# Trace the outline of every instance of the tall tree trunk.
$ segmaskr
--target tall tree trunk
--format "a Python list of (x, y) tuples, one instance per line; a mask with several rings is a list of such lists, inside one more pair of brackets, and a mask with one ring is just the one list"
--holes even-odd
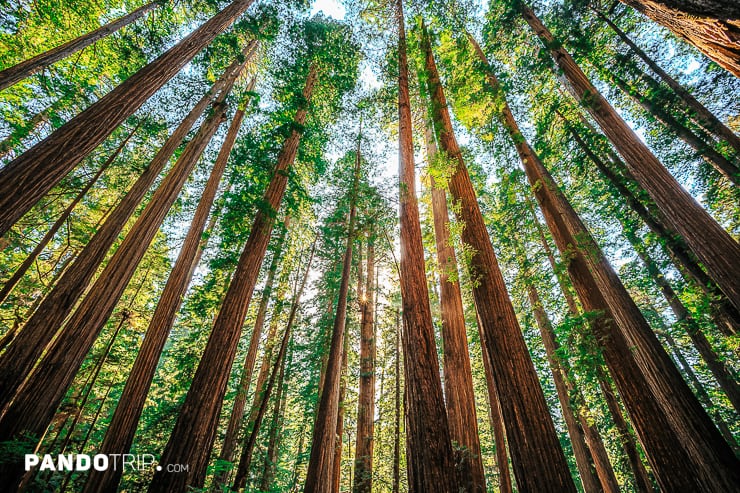
[[(598, 432), (591, 426), (578, 408), (576, 403), (571, 403), (571, 395), (581, 394), (574, 388), (566, 361), (562, 360), (558, 355), (559, 346), (551, 323), (542, 303), (536, 287), (532, 281), (533, 277), (526, 254), (520, 250), (519, 264), (522, 270), (521, 278), (526, 286), (528, 298), (541, 336), (561, 407), (573, 448), (576, 463), (585, 491), (619, 492), (619, 486)], [(583, 402), (583, 396), (580, 395), (578, 401)]]
[(347, 318), (347, 299), (349, 291), (350, 274), (352, 262), (352, 245), (355, 237), (356, 217), (356, 208), (361, 162), (358, 136), (358, 147), (355, 154), (355, 165), (350, 202), (350, 209), (347, 224), (347, 237), (345, 251), (343, 257), (342, 272), (339, 290), (337, 297), (337, 307), (332, 330), (326, 367), (320, 393), (312, 440), (311, 451), (304, 489), (304, 493), (331, 493), (333, 488), (333, 470), (335, 444), (339, 411), (339, 403), (346, 318)]
[(637, 446), (637, 442), (634, 436), (630, 430), (617, 400), (616, 394), (601, 364), (596, 364), (597, 378), (600, 388), (617, 429), (622, 446), (631, 468), (635, 479), (637, 491), (643, 493), (653, 492), (656, 491), (646, 468), (641, 459)]
[(0, 72), (0, 91), (42, 70), (48, 66), (73, 54), (91, 45), (97, 41), (136, 21), (160, 4), (159, 0), (144, 5), (126, 15), (77, 38), (1, 71)]
[[(728, 337), (740, 330), (740, 316), (724, 294), (717, 289), (688, 249), (679, 235), (664, 224), (661, 218), (656, 217), (627, 186), (629, 182), (639, 189), (639, 185), (625, 176), (619, 175), (598, 156), (594, 152), (575, 128), (560, 112), (556, 110), (565, 123), (567, 129), (576, 142), (601, 173), (608, 181), (622, 196), (630, 208), (637, 214), (653, 233), (661, 239), (667, 254), (671, 258), (678, 269), (684, 276), (693, 281), (709, 296), (714, 319), (718, 329)], [(621, 164), (621, 160), (616, 156), (612, 156), (612, 162)]]
[[(456, 458), (465, 491), (472, 492), (486, 492), (485, 476), (481, 454), (469, 353), (461, 291), (458, 279), (458, 269), (456, 255), (450, 239), (446, 191), (435, 184), (434, 179), (430, 172), (431, 184), (432, 208), (440, 289), (440, 305), (442, 321), (444, 388), (451, 438), (456, 445), (455, 450)], [(426, 152), (430, 168), (438, 152), (430, 122), (426, 122), (425, 129)]]
[[(244, 107), (239, 107), (235, 113), (226, 136), (204, 189), (179, 255), (162, 293), (123, 391), (100, 448), (100, 453), (127, 453), (130, 449), (141, 413), (164, 346), (168, 337), (202, 251), (201, 238), (219, 185), (244, 116)], [(84, 487), (84, 493), (98, 493), (115, 491), (121, 478), (123, 471), (110, 468), (105, 471), (92, 470)]]
[(274, 215), (279, 208), (287, 185), (289, 170), (295, 159), (314, 86), (317, 76), (316, 68), (312, 65), (309, 71), (303, 91), (303, 103), (297, 110), (293, 121), (295, 125), (279, 153), (273, 174), (263, 199), (265, 209), (258, 212), (212, 330), (174, 429), (161, 458), (163, 464), (189, 464), (188, 473), (168, 473), (164, 470), (156, 472), (149, 487), (149, 493), (183, 491), (188, 487), (201, 488), (205, 479), (206, 467), (215, 436), (224, 395), (235, 356), (243, 324), (269, 241), (274, 223)]
[[(275, 277), (290, 223), (290, 215), (284, 219), (284, 226), (281, 232), (269, 267), (266, 281), (262, 293), (247, 353), (241, 373), (237, 391), (219, 456), (219, 461), (232, 463), (237, 443), (238, 434), (244, 424), (245, 409), (249, 388), (252, 378), (259, 344), (264, 326), (269, 302), (271, 297)], [(216, 490), (228, 481), (230, 469), (225, 468), (214, 476), (212, 489)], [(262, 385), (260, 381), (263, 370), (261, 367), (260, 378), (257, 383), (255, 396), (262, 393)], [(274, 319), (274, 327), (276, 327), (278, 316), (273, 315)]]
[[(588, 79), (567, 51), (558, 44), (552, 35), (529, 7), (520, 2), (520, 13), (550, 52), (555, 62), (564, 73), (576, 98), (596, 121), (624, 159), (631, 173), (652, 198), (671, 226), (679, 233), (706, 268), (710, 276), (727, 296), (736, 308), (740, 310), (740, 246), (678, 183)], [(719, 459), (705, 462), (715, 464), (723, 462)], [(708, 474), (715, 479), (719, 477), (715, 474)]]
[[(225, 97), (249, 57), (241, 61), (237, 60), (227, 69), (222, 77), (195, 106), (158, 152), (150, 164), (103, 225), (88, 243), (53, 289), (44, 299), (19, 334), (0, 357), (0, 374), (4, 375), (0, 383), (0, 410), (5, 409), (23, 380), (30, 371), (82, 295), (107, 253), (157, 177), (191, 128), (219, 92)], [(245, 50), (248, 55), (255, 52), (256, 44), (250, 43)]]
[(416, 196), (412, 122), (409, 93), (408, 67), (403, 0), (396, 0), (396, 13), (398, 40), (399, 188), (399, 211), (401, 256), (399, 273), (403, 312), (404, 330), (403, 335), (405, 391), (407, 461), (409, 492), (416, 493), (431, 491), (451, 493), (458, 491), (458, 479), (440, 377), (439, 366), (428, 291), (418, 206)]
[(445, 96), (440, 82), (428, 37), (426, 35), (422, 41), (426, 56), (427, 86), (432, 99), (432, 115), (441, 148), (455, 164), (455, 171), (449, 181), (449, 187), (454, 200), (459, 202), (458, 221), (464, 223), (462, 239), (474, 252), (468, 266), (470, 277), (474, 280), (473, 293), (489, 352), (494, 379), (506, 425), (507, 440), (519, 491), (576, 491), (570, 471), (562, 449), (537, 375), (522, 334), (479, 207), (473, 186), (454, 134)]
[(400, 435), (401, 417), (401, 373), (400, 369), (401, 347), (401, 334), (400, 311), (396, 308), (396, 323), (395, 356), (394, 360), (395, 368), (395, 372), (394, 379), (395, 383), (394, 402), (394, 421), (393, 444), (393, 459), (392, 482), (392, 493), (400, 493), (400, 443), (401, 439)]
[(489, 349), (488, 345), (485, 341), (485, 335), (483, 331), (483, 326), (479, 315), (476, 315), (483, 362), (489, 408), (489, 418), (494, 437), (495, 452), (499, 478), (499, 489), (500, 493), (512, 493), (513, 488), (509, 465), (506, 442), (506, 430), (500, 402), (494, 381), (492, 365), (492, 358), (488, 353)]
[(681, 0), (619, 0), (645, 15), (655, 22), (662, 25), (695, 47), (709, 58), (736, 76), (740, 78), (740, 13), (735, 2), (718, 0), (713, 1)]
[[(575, 211), (555, 185), (551, 177), (520, 131), (497, 80), (489, 66), (488, 79), (501, 109), (500, 120), (511, 136), (551, 232), (561, 252), (568, 252), (568, 272), (586, 311), (597, 311), (603, 314), (590, 325), (599, 344), (660, 483), (666, 490), (682, 490), (700, 488), (696, 491), (719, 491), (739, 480), (734, 455), (684, 381), (615, 273)], [(716, 457), (717, 462), (708, 467), (702, 457)], [(681, 472), (676, 471), (676, 464), (682, 464)], [(709, 469), (716, 469), (711, 477)], [(478, 47), (479, 56), (485, 58)]]
[[(335, 438), (334, 455), (332, 463), (331, 492), (336, 493), (340, 492), (342, 458), (346, 404), (345, 400), (346, 395), (349, 343), (348, 330), (349, 324), (346, 320), (342, 356), (341, 379), (339, 393), (337, 419)], [(351, 467), (350, 469), (349, 485), (352, 485)]]
[[(32, 436), (39, 436), (50, 422), (56, 408), (63, 398), (85, 356), (94, 343), (157, 232), (162, 222), (203, 151), (225, 117), (225, 105), (220, 101), (214, 108), (214, 112), (203, 124), (196, 135), (186, 148), (101, 274), (79, 306), (51, 344), (38, 364), (18, 391), (0, 420), (3, 431), (0, 435), (0, 441), (26, 434)], [(38, 392), (38, 388), (48, 388), (47, 392)]]
[(285, 330), (279, 348), (274, 367), (266, 384), (257, 413), (252, 422), (251, 430), (242, 451), (235, 478), (231, 491), (239, 491), (245, 488), (254, 449), (263, 419), (270, 400), (270, 396), (275, 385), (277, 376), (281, 370), (289, 342), (292, 335), (292, 329), (300, 304), (300, 300), (308, 278), (313, 260), (317, 241), (315, 239), (310, 251), (305, 273), (301, 282), (300, 287), (296, 290)]
[(218, 35), (234, 22), (251, 4), (253, 0), (236, 0), (170, 49), (50, 135), (0, 170), (0, 236), (4, 235), (12, 225), (113, 131), (122, 121), (131, 115), (148, 99)]
[(365, 294), (360, 300), (361, 306), (360, 341), (360, 367), (355, 456), (355, 467), (353, 493), (368, 493), (372, 492), (374, 437), (375, 403), (375, 379), (376, 337), (374, 320), (375, 268), (375, 260), (373, 239), (369, 237), (367, 251), (367, 270)]
[(47, 232), (41, 240), (27, 257), (16, 270), (11, 278), (5, 283), (0, 291), (0, 303), (2, 303), (15, 286), (23, 277), (29, 268), (36, 260), (39, 255), (69, 218), (76, 205), (82, 200), (87, 193), (95, 184), (102, 174), (114, 162), (131, 138), (139, 128), (141, 124), (141, 121), (128, 135), (119, 145), (82, 189), (78, 193), (72, 201), (65, 209), (62, 214)]
[(605, 22), (617, 35), (666, 85), (671, 88), (678, 97), (682, 100), (689, 110), (695, 114), (702, 126), (721, 139), (725, 140), (734, 150), (738, 154), (740, 154), (740, 137), (722, 122), (707, 108), (701, 103), (685, 88), (675, 79), (666, 72), (643, 50), (634, 43), (625, 32), (620, 29), (609, 17), (598, 9), (592, 8), (599, 18)]
[(641, 94), (638, 89), (628, 83), (613, 71), (598, 68), (600, 72), (604, 74), (626, 94), (668, 129), (674, 133), (689, 146), (697, 152), (712, 167), (736, 186), (740, 186), (740, 170), (737, 165), (733, 163), (701, 138), (671, 115), (669, 111), (657, 102)]
[(282, 423), (286, 399), (284, 396), (284, 388), (286, 364), (286, 359), (284, 358), (280, 367), (280, 371), (276, 385), (277, 388), (273, 406), (273, 415), (268, 433), (268, 444), (259, 490), (265, 492), (270, 491), (275, 475), (278, 458), (281, 435), (278, 433)]

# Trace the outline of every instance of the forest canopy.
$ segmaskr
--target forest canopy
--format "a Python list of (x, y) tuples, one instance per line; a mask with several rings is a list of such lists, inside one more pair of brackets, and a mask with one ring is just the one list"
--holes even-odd
[(7, 0), (0, 14), (0, 488), (10, 492), (412, 492), (740, 492), (740, 7), (731, 0), (311, 0)]

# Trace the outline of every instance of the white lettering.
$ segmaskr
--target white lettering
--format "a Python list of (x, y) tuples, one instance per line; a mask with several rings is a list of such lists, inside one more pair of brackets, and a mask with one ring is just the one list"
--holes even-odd
[(78, 471), (86, 471), (90, 469), (90, 457), (85, 454), (78, 454), (76, 458), (76, 465), (75, 469)]
[(31, 467), (33, 467), (39, 464), (39, 458), (37, 455), (33, 454), (25, 454), (25, 471), (30, 471)]

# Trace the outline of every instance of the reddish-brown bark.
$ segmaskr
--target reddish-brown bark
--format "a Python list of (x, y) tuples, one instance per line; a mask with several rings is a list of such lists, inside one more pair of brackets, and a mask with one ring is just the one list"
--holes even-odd
[(39, 143), (22, 154), (0, 170), (0, 236), (4, 235), (12, 225), (112, 132), (123, 120), (131, 115), (152, 95), (216, 37), (235, 21), (251, 4), (253, 0), (236, 0), (170, 49)]
[(307, 105), (310, 101), (317, 76), (316, 69), (311, 67), (303, 91), (303, 100), (306, 104), (299, 107), (294, 118), (296, 125), (284, 143), (278, 157), (272, 178), (263, 198), (265, 209), (258, 212), (226, 294), (177, 421), (160, 461), (164, 464), (189, 464), (188, 473), (169, 473), (164, 469), (155, 473), (149, 488), (149, 493), (185, 490), (189, 486), (197, 488), (202, 487), (205, 477), (207, 463), (214, 440), (224, 396), (245, 318), (257, 278), (268, 244), (274, 222), (274, 215), (279, 208), (287, 186), (289, 169), (294, 162), (308, 111)]
[(81, 50), (103, 38), (134, 22), (159, 5), (159, 0), (144, 5), (126, 15), (77, 38), (1, 71), (0, 72), (0, 91), (7, 88), (52, 64), (69, 56)]
[[(139, 419), (161, 354), (190, 281), (202, 248), (201, 240), (206, 223), (230, 154), (234, 144), (244, 116), (244, 109), (240, 107), (235, 113), (225, 139), (204, 188), (189, 229), (180, 252), (157, 305), (129, 376), (100, 448), (100, 453), (127, 453), (131, 446)], [(83, 491), (87, 493), (112, 491), (116, 490), (123, 472), (120, 468), (116, 470), (110, 468), (105, 471), (93, 470), (89, 475)]]
[(473, 250), (468, 268), (473, 284), (473, 294), (485, 337), (496, 387), (506, 427), (507, 442), (519, 491), (577, 491), (562, 449), (542, 390), (514, 311), (476, 196), (473, 186), (454, 134), (445, 96), (440, 82), (428, 37), (425, 43), (427, 83), (432, 100), (432, 115), (441, 148), (452, 161), (455, 171), (449, 181), (450, 194), (461, 205), (456, 213), (459, 222), (465, 223), (461, 240)]
[[(437, 186), (430, 173), (432, 208), (440, 289), (440, 306), (442, 322), (444, 387), (451, 438), (456, 445), (455, 451), (462, 484), (467, 492), (486, 492), (486, 485), (479, 440), (472, 376), (461, 291), (458, 279), (458, 269), (456, 255), (451, 243), (449, 228), (449, 217), (445, 190)], [(430, 122), (424, 126), (427, 157), (431, 166), (438, 153)]]
[(400, 258), (399, 272), (404, 324), (403, 336), (406, 426), (407, 463), (409, 492), (416, 493), (431, 491), (449, 493), (458, 492), (458, 480), (442, 388), (428, 291), (418, 206), (416, 195), (412, 122), (409, 93), (409, 81), (403, 0), (396, 0), (396, 11), (398, 42), (399, 186)]

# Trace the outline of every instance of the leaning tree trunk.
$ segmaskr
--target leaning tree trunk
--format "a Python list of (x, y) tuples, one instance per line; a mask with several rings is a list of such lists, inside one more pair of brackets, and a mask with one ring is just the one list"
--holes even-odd
[[(179, 255), (162, 293), (124, 388), (100, 449), (100, 453), (127, 453), (130, 449), (134, 436), (159, 359), (191, 279), (202, 249), (201, 238), (219, 185), (244, 116), (244, 107), (239, 107), (235, 113), (228, 131), (204, 189)], [(110, 468), (105, 471), (91, 470), (84, 488), (85, 493), (98, 493), (115, 491), (122, 476), (123, 470)]]
[[(455, 452), (463, 488), (469, 492), (486, 492), (485, 476), (481, 454), (471, 368), (460, 284), (457, 279), (458, 271), (456, 255), (451, 243), (446, 193), (444, 189), (437, 186), (430, 172), (432, 208), (440, 289), (440, 304), (442, 324), (444, 387), (451, 438), (457, 445)], [(437, 156), (437, 149), (430, 121), (425, 124), (425, 138), (428, 164), (431, 168)]]
[[(666, 490), (722, 491), (723, 486), (733, 485), (738, 479), (734, 466), (737, 460), (681, 376), (576, 213), (555, 185), (551, 177), (520, 131), (498, 82), (489, 66), (487, 76), (501, 110), (499, 118), (511, 136), (551, 232), (561, 252), (571, 252), (567, 269), (586, 311), (599, 311), (603, 313), (592, 325), (592, 329), (623, 397), (659, 481)], [(716, 469), (711, 480), (700, 452), (717, 459), (710, 467)], [(478, 47), (480, 61), (487, 63)], [(682, 464), (680, 472), (676, 470), (676, 464)]]
[(106, 160), (86, 185), (82, 188), (41, 240), (27, 257), (16, 270), (11, 278), (5, 283), (0, 291), (0, 303), (2, 303), (15, 286), (23, 277), (29, 268), (36, 260), (39, 255), (69, 218), (76, 205), (80, 202), (101, 176), (116, 159), (141, 125), (141, 121), (119, 145), (116, 149)]
[(597, 9), (593, 9), (599, 18), (603, 20), (632, 51), (665, 83), (670, 87), (692, 113), (697, 117), (699, 124), (719, 138), (724, 140), (734, 149), (735, 153), (740, 154), (740, 137), (722, 122), (707, 108), (694, 97), (688, 90), (661, 68), (658, 64), (630, 39), (628, 35), (623, 31), (607, 16)]
[(350, 209), (347, 224), (347, 237), (345, 251), (343, 257), (342, 271), (336, 311), (330, 341), (328, 357), (319, 399), (313, 433), (310, 457), (304, 489), (304, 493), (331, 493), (333, 486), (335, 440), (339, 413), (339, 403), (346, 318), (347, 318), (347, 298), (349, 291), (350, 274), (352, 262), (352, 245), (355, 237), (356, 217), (356, 208), (361, 162), (358, 138), (358, 147), (355, 154), (355, 164), (350, 201)]
[(665, 27), (695, 47), (709, 58), (736, 76), (740, 78), (740, 10), (735, 2), (718, 0), (619, 0)]
[[(678, 234), (665, 225), (661, 218), (656, 217), (629, 188), (627, 184), (631, 181), (634, 186), (639, 188), (638, 184), (624, 176), (617, 173), (600, 158), (594, 152), (579, 133), (560, 112), (556, 110), (565, 123), (567, 129), (586, 155), (596, 166), (600, 172), (622, 196), (629, 207), (637, 214), (653, 233), (661, 239), (667, 254), (684, 277), (695, 282), (709, 297), (712, 308), (712, 315), (719, 330), (728, 337), (740, 331), (740, 316), (724, 294), (716, 288), (684, 243)], [(611, 155), (612, 161), (618, 168), (622, 163), (617, 156)]]
[(212, 330), (174, 429), (161, 458), (161, 464), (189, 464), (188, 473), (168, 473), (164, 470), (156, 472), (149, 487), (149, 493), (161, 492), (182, 491), (189, 487), (202, 488), (205, 479), (206, 467), (217, 429), (219, 416), (243, 325), (262, 261), (268, 245), (274, 222), (273, 215), (279, 208), (287, 186), (288, 171), (294, 162), (308, 111), (309, 104), (317, 76), (314, 65), (309, 71), (303, 91), (303, 103), (296, 111), (293, 129), (280, 151), (273, 174), (263, 199), (265, 209), (258, 212)]
[[(274, 279), (281, 256), (285, 239), (290, 225), (290, 215), (284, 219), (284, 226), (278, 239), (275, 251), (268, 269), (267, 277), (262, 293), (249, 345), (242, 369), (240, 379), (219, 456), (220, 461), (231, 463), (233, 459), (237, 443), (238, 433), (242, 428), (244, 422), (246, 402), (256, 360), (258, 348), (265, 322), (268, 307), (274, 283)], [(220, 486), (228, 481), (230, 469), (225, 468), (220, 472), (216, 474), (213, 480), (212, 489), (217, 491)], [(262, 385), (258, 379), (255, 395), (260, 394)]]
[(44, 299), (18, 335), (0, 357), (0, 373), (4, 376), (0, 382), (0, 410), (5, 409), (25, 377), (31, 370), (83, 293), (103, 260), (125, 225), (173, 154), (194, 124), (202, 115), (215, 96), (225, 97), (256, 47), (255, 43), (250, 43), (245, 49), (245, 60), (235, 60), (221, 77), (194, 107), (157, 153), (147, 168), (113, 212), (60, 279), (54, 288)]
[(131, 115), (151, 96), (186, 65), (193, 57), (236, 20), (251, 4), (253, 0), (236, 0), (166, 52), (50, 135), (0, 170), (0, 236), (4, 235), (12, 225), (113, 131), (121, 122)]
[(407, 51), (403, 7), (403, 0), (396, 0), (396, 13), (398, 40), (399, 187), (399, 209), (401, 257), (399, 273), (403, 312), (404, 330), (403, 334), (405, 393), (407, 458), (409, 491), (416, 493), (431, 491), (451, 493), (458, 491), (458, 480), (440, 377), (438, 359), (428, 291), (418, 206), (416, 195), (412, 121), (409, 95)]
[(263, 468), (262, 476), (260, 480), (260, 491), (270, 491), (272, 485), (274, 480), (278, 461), (281, 438), (279, 431), (282, 426), (286, 403), (287, 399), (285, 395), (285, 377), (286, 365), (290, 366), (290, 359), (285, 357), (281, 363), (280, 371), (276, 385), (277, 388), (273, 406), (273, 414), (268, 432), (268, 443)]
[[(13, 400), (0, 420), (0, 442), (22, 435), (39, 436), (51, 421), (57, 407), (63, 398), (81, 364), (106, 322), (158, 230), (163, 220), (198, 160), (225, 117), (225, 103), (217, 102), (212, 115), (204, 122), (196, 135), (187, 146), (140, 216), (87, 295), (54, 340), (23, 385), (19, 387)], [(41, 388), (49, 389), (44, 392), (37, 392)]]
[[(345, 400), (346, 396), (349, 344), (348, 331), (349, 323), (345, 320), (345, 333), (343, 342), (341, 376), (341, 380), (338, 399), (338, 407), (335, 437), (334, 455), (332, 463), (331, 484), (330, 493), (340, 493), (341, 471), (343, 444), (346, 404)], [(352, 477), (350, 473), (349, 484), (352, 485)]]
[(301, 282), (300, 287), (296, 290), (291, 308), (274, 366), (261, 397), (260, 405), (253, 420), (251, 429), (242, 451), (234, 482), (231, 491), (240, 491), (245, 487), (253, 453), (262, 422), (267, 409), (272, 391), (275, 386), (277, 375), (282, 371), (283, 363), (297, 313), (300, 306), (300, 300), (308, 278), (313, 260), (317, 241), (315, 240), (311, 248), (306, 266), (306, 270)]
[(0, 72), (0, 91), (42, 70), (48, 66), (81, 50), (101, 39), (136, 21), (160, 4), (160, 1), (153, 1), (138, 8), (126, 15), (77, 38), (1, 71)]
[(493, 372), (494, 380), (506, 426), (506, 434), (517, 484), (520, 491), (544, 492), (549, 491), (577, 491), (562, 449), (536, 372), (521, 331), (479, 206), (473, 186), (454, 134), (445, 96), (440, 82), (428, 37), (422, 40), (426, 56), (427, 87), (432, 100), (432, 115), (441, 148), (454, 163), (455, 171), (449, 181), (450, 192), (460, 206), (456, 214), (459, 222), (465, 223), (461, 240), (474, 251), (468, 266), (470, 278), (474, 280), (473, 291), (476, 308), (480, 317)]
[[(558, 44), (553, 36), (530, 8), (520, 2), (520, 13), (551, 53), (552, 57), (570, 83), (570, 88), (577, 99), (597, 122), (623, 158), (630, 171), (655, 202), (671, 226), (680, 234), (705, 267), (710, 276), (727, 296), (736, 308), (740, 310), (740, 246), (696, 201), (675, 179), (592, 84), (567, 51)], [(722, 461), (707, 460), (707, 463), (717, 464)], [(708, 477), (718, 477), (714, 473)]]
[(375, 406), (375, 378), (376, 338), (374, 318), (375, 266), (374, 246), (371, 237), (368, 241), (367, 254), (367, 270), (365, 294), (360, 300), (361, 306), (360, 341), (360, 370), (355, 453), (355, 467), (353, 493), (370, 493), (372, 489)]

